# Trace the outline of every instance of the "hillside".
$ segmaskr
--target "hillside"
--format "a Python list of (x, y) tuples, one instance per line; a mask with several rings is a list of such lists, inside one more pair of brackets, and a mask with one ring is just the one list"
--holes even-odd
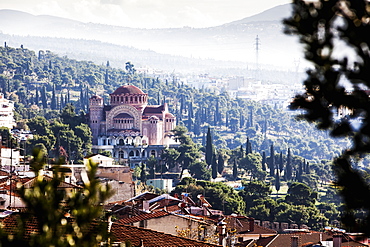
[[(0, 30), (4, 34), (23, 36), (22, 40), (24, 45), (35, 50), (44, 49), (46, 45), (41, 39), (34, 47), (27, 42), (33, 37), (48, 37), (69, 38), (77, 40), (93, 40), (111, 44), (135, 48), (141, 50), (148, 50), (153, 52), (175, 56), (183, 56), (189, 58), (195, 58), (245, 62), (250, 63), (249, 68), (256, 63), (256, 54), (255, 45), (257, 35), (259, 39), (259, 63), (268, 66), (278, 65), (285, 68), (294, 68), (293, 61), (301, 57), (296, 40), (283, 34), (281, 21), (286, 15), (289, 5), (283, 5), (257, 15), (235, 22), (211, 28), (191, 28), (187, 27), (167, 29), (138, 29), (89, 23), (84, 23), (66, 19), (49, 16), (35, 16), (20, 11), (0, 10)], [(80, 53), (71, 43), (63, 45), (72, 53)], [(191, 68), (199, 68), (204, 64), (192, 60)], [(177, 62), (160, 55), (169, 65)], [(102, 49), (98, 52), (103, 56), (108, 50)], [(146, 56), (148, 61), (152, 61), (152, 56)], [(237, 67), (244, 66), (239, 63), (231, 67)], [(280, 10), (285, 7), (285, 11)], [(133, 62), (138, 64), (138, 60)], [(10, 44), (14, 46), (19, 44)]]

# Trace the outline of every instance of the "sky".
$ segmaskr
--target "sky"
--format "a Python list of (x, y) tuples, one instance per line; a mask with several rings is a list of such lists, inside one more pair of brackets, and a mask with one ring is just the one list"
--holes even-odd
[(84, 22), (88, 22), (137, 28), (158, 28), (193, 27), (197, 28), (215, 26), (242, 19), (262, 12), (268, 9), (282, 4), (291, 3), (293, 0), (262, 0), (258, 1), (254, 0), (0, 0), (0, 9), (9, 9), (23, 11), (35, 15), (49, 15), (67, 18)]

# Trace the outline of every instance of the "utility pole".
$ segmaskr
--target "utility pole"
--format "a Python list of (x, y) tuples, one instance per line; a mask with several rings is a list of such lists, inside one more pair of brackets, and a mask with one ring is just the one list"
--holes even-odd
[(255, 41), (256, 58), (256, 70), (259, 70), (259, 56), (260, 44), (261, 46), (260, 40), (257, 34)]

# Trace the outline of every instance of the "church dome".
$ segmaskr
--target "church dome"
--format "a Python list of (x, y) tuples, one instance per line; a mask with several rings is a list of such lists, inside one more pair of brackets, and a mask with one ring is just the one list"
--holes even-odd
[(131, 85), (125, 85), (118, 88), (111, 94), (110, 95), (110, 100), (111, 106), (124, 105), (124, 104), (133, 106), (139, 110), (141, 111), (147, 105), (148, 99), (148, 95), (142, 91), (142, 90), (135, 86)]
[(135, 86), (131, 85), (125, 85), (116, 89), (111, 95), (115, 95), (130, 94), (134, 95), (139, 94), (145, 94), (142, 90)]

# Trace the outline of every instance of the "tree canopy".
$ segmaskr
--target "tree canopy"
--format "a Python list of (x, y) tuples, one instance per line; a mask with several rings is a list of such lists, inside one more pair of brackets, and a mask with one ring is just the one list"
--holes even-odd
[[(338, 0), (330, 1), (321, 0), (312, 2), (308, 2), (301, 0), (294, 0), (292, 16), (284, 20), (286, 33), (296, 35), (303, 46), (306, 60), (310, 62), (312, 66), (307, 72), (307, 77), (304, 82), (305, 92), (296, 96), (291, 106), (292, 109), (305, 110), (301, 117), (316, 124), (319, 129), (328, 130), (332, 136), (337, 137), (348, 136), (352, 141), (352, 145), (347, 147), (335, 161), (334, 170), (337, 176), (336, 184), (344, 198), (348, 217), (344, 221), (345, 225), (370, 234), (370, 186), (363, 178), (360, 171), (353, 166), (360, 158), (368, 154), (370, 150), (370, 100), (368, 92), (370, 85), (370, 58), (369, 53), (370, 41), (367, 35), (370, 31), (369, 18), (369, 2), (364, 0), (356, 1), (342, 1)], [(356, 222), (354, 214), (355, 210), (363, 210), (368, 213), (362, 219), (360, 224)]]

